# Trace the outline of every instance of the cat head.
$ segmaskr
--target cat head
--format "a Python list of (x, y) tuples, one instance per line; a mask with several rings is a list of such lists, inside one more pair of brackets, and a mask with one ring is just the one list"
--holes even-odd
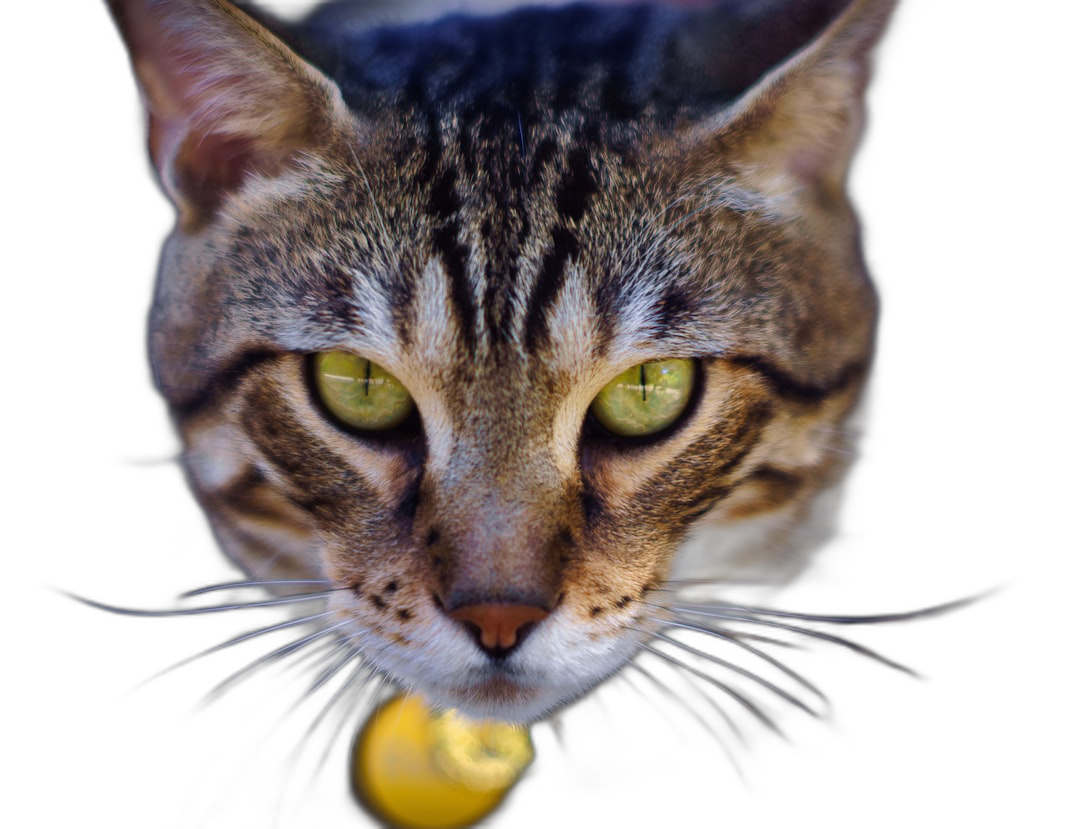
[[(338, 6), (295, 26), (260, 22), (223, 0), (111, 0), (148, 107), (150, 154), (179, 220), (163, 251), (150, 327), (153, 370), (185, 442), (184, 467), (226, 553), (257, 579), (326, 579), (337, 632), (379, 670), (441, 704), (508, 720), (531, 721), (576, 698), (621, 667), (649, 636), (674, 560), (788, 573), (800, 565), (796, 540), (845, 465), (845, 454), (830, 450), (859, 397), (871, 358), (876, 309), (844, 183), (861, 124), (869, 57), (894, 1), (758, 3), (693, 12), (637, 7), (568, 7), (389, 29), (351, 29)], [(610, 395), (669, 393), (674, 408), (660, 421), (624, 428), (610, 417)], [(401, 415), (375, 427), (350, 412), (374, 384), (401, 404)]]

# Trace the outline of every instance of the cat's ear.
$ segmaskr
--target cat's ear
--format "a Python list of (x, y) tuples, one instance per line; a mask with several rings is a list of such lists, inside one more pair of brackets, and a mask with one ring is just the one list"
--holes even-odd
[(868, 78), (870, 52), (879, 39), (898, 0), (853, 0), (821, 33), (762, 78), (728, 108), (691, 131), (694, 160), (708, 167), (719, 167), (764, 193), (781, 196), (800, 193), (841, 192), (864, 119), (864, 92)]
[(182, 227), (196, 227), (212, 215), (225, 196), (239, 188), (250, 174), (277, 175), (302, 152), (327, 144), (347, 115), (336, 85), (296, 55), (264, 27), (225, 0), (107, 0), (126, 44), (148, 109), (150, 153), (164, 187), (179, 210)]

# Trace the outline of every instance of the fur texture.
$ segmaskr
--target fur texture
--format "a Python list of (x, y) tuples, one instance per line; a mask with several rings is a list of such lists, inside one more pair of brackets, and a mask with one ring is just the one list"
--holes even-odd
[[(971, 430), (1017, 408), (987, 404), (990, 389), (1001, 390), (998, 361), (979, 361), (972, 344), (997, 342), (1007, 309), (991, 314), (994, 294), (977, 288), (999, 265), (1005, 240), (987, 245), (985, 228), (1002, 228), (1000, 181), (970, 149), (1012, 134), (997, 124), (1004, 78), (1017, 64), (1000, 62), (987, 45), (1011, 42), (999, 20), (916, 2), (901, 10), (870, 109), (868, 142), (853, 185), (869, 219), (863, 245), (883, 294), (883, 347), (869, 440), (840, 536), (804, 585), (778, 600), (789, 609), (850, 615), (916, 608), (979, 592), (1021, 560), (995, 551), (1003, 526), (954, 495), (984, 491), (987, 503), (1000, 503), (1001, 458), (1013, 452), (999, 440), (992, 449)], [(923, 811), (935, 797), (978, 817), (1026, 797), (1014, 760), (1036, 754), (1009, 748), (1040, 710), (1026, 704), (1043, 686), (1018, 644), (1031, 640), (1013, 606), (1008, 614), (974, 612), (924, 626), (848, 629), (846, 634), (917, 668), (931, 682), (913, 682), (815, 642), (806, 654), (784, 651), (831, 701), (834, 721), (818, 726), (781, 706), (779, 725), (792, 745), (781, 745), (740, 723), (747, 747), (730, 737), (701, 690), (684, 689), (654, 656), (638, 660), (720, 733), (714, 737), (685, 709), (635, 669), (560, 716), (558, 744), (547, 725), (536, 732), (544, 763), (515, 798), (505, 820), (566, 819), (555, 792), (584, 794), (578, 814), (598, 821), (655, 804), (675, 816), (692, 817), (704, 794), (727, 821), (828, 811), (841, 824), (864, 792), (900, 815)], [(235, 579), (216, 559), (198, 516), (176, 484), (171, 443), (139, 357), (148, 286), (161, 236), (174, 219), (142, 172), (132, 77), (104, 14), (90, 3), (49, 24), (53, 66), (68, 66), (70, 80), (37, 96), (45, 163), (35, 166), (42, 217), (63, 214), (66, 243), (43, 250), (65, 276), (64, 302), (50, 304), (50, 354), (67, 366), (78, 351), (80, 369), (66, 372), (65, 388), (81, 410), (36, 411), (43, 428), (30, 495), (64, 492), (64, 514), (40, 563), (42, 580), (122, 607), (163, 608), (182, 590)], [(201, 695), (281, 645), (264, 636), (189, 663), (187, 658), (273, 620), (226, 616), (174, 622), (119, 619), (46, 594), (35, 610), (35, 692), (47, 769), (57, 769), (73, 745), (93, 747), (93, 759), (66, 783), (73, 797), (53, 807), (82, 815), (107, 812), (134, 826), (137, 809), (264, 819), (340, 821), (345, 746), (326, 746), (335, 721), (327, 714), (295, 765), (287, 759), (334, 693), (325, 687), (284, 717), (319, 672), (262, 670), (203, 709)], [(19, 305), (44, 319), (41, 298)]]
[[(163, 253), (150, 334), (155, 375), (185, 441), (184, 467), (226, 553), (256, 579), (325, 579), (335, 628), (357, 658), (442, 705), (509, 720), (532, 721), (577, 698), (623, 666), (659, 628), (653, 613), (681, 550), (712, 574), (791, 576), (803, 563), (801, 536), (846, 467), (846, 454), (825, 449), (821, 436), (842, 431), (858, 401), (872, 357), (876, 305), (843, 181), (860, 128), (869, 54), (894, 4), (891, 0), (728, 4), (704, 11), (578, 6), (385, 29), (351, 25), (347, 7), (333, 5), (300, 24), (260, 23), (222, 0), (113, 0), (149, 109), (151, 154), (181, 218)], [(696, 360), (700, 380), (690, 409), (674, 428), (649, 440), (617, 440), (589, 423), (589, 405), (611, 378), (639, 363), (678, 357)], [(329, 419), (311, 390), (310, 355), (331, 349), (358, 353), (397, 375), (416, 401), (418, 421), (387, 435), (357, 435)], [(492, 658), (448, 611), (471, 602), (529, 604), (550, 612), (506, 658)]]

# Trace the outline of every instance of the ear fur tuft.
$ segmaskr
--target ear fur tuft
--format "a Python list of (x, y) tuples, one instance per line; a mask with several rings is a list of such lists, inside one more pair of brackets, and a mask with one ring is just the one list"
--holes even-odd
[(336, 86), (292, 52), (270, 32), (225, 0), (109, 0), (109, 5), (128, 47), (149, 115), (149, 149), (165, 189), (180, 211), (181, 225), (190, 230), (206, 221), (227, 194), (237, 189), (249, 173), (276, 174), (299, 152), (328, 142), (346, 111)]
[(732, 105), (705, 124), (695, 128), (690, 138), (698, 152), (697, 161), (708, 167), (721, 166), (724, 171), (772, 195), (788, 195), (804, 191), (837, 194), (843, 190), (852, 153), (860, 135), (864, 118), (863, 97), (869, 73), (870, 56), (898, 0), (854, 0), (817, 38), (764, 77)]

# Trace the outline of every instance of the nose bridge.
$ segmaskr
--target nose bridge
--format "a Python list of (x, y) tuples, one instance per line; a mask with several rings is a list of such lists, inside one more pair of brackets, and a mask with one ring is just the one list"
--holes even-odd
[(572, 522), (572, 483), (562, 480), (543, 429), (519, 414), (506, 412), (497, 427), (489, 410), (457, 435), (452, 458), (430, 471), (425, 532), (439, 565), (443, 601), (448, 607), (492, 603), (513, 603), (551, 608), (558, 594), (560, 559), (566, 547), (567, 528)]
[(451, 409), (452, 437), (435, 448), (428, 462), (428, 471), (437, 479), (441, 493), (486, 499), (514, 512), (548, 501), (563, 485), (553, 451), (554, 412), (542, 389), (535, 385), (523, 367), (515, 366), (510, 370), (479, 377), (467, 387), (456, 389)]

